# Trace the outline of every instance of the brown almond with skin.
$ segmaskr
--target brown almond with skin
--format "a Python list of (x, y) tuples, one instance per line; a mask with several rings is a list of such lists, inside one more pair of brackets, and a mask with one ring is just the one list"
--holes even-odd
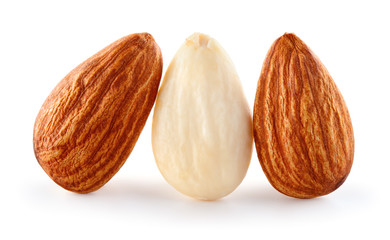
[(265, 59), (258, 84), (254, 107), (254, 138), (258, 155), (262, 168), (273, 187), (282, 193), (292, 197), (301, 198), (312, 198), (328, 194), (337, 189), (346, 179), (352, 166), (354, 151), (354, 138), (351, 120), (347, 107), (339, 90), (327, 70), (315, 54), (309, 49), (307, 45), (294, 34), (285, 34), (274, 42)]
[(48, 97), (41, 108), (34, 125), (33, 142), (35, 155), (39, 163), (47, 174), (58, 184), (65, 189), (79, 193), (87, 193), (97, 190), (110, 180), (122, 166), (130, 154), (143, 128), (155, 101), (162, 73), (162, 57), (160, 49), (150, 34), (146, 33), (139, 33), (124, 37), (116, 41), (85, 61), (69, 73), (54, 89)]

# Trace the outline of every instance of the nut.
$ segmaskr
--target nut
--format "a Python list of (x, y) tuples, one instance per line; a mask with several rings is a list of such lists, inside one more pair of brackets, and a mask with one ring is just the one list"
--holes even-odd
[(254, 107), (254, 138), (258, 156), (262, 167), (270, 183), (279, 191), (289, 196), (300, 198), (312, 198), (328, 194), (338, 188), (346, 179), (352, 166), (354, 151), (354, 139), (352, 125), (347, 107), (340, 92), (325, 67), (309, 48), (295, 34), (285, 34), (274, 42), (265, 59), (258, 85)]
[(253, 142), (252, 129), (252, 119), (249, 107), (244, 95), (239, 79), (232, 62), (221, 46), (214, 39), (202, 34), (196, 33), (191, 35), (175, 55), (166, 73), (157, 97), (152, 126), (152, 142), (155, 159), (158, 167), (167, 182), (183, 194), (202, 200), (214, 200), (225, 196), (233, 191), (241, 182), (245, 176), (250, 162)]
[(34, 125), (33, 141), (36, 158), (46, 173), (58, 184), (65, 189), (80, 193), (87, 193), (98, 189), (111, 179), (124, 163), (130, 154), (142, 130), (156, 98), (162, 72), (162, 56), (159, 48), (150, 34), (146, 33), (130, 35), (116, 41), (85, 61), (69, 73), (54, 89), (48, 97), (41, 108)]

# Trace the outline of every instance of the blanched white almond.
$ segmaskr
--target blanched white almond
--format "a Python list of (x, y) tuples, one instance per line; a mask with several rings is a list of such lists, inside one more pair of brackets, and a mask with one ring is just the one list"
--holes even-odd
[(166, 73), (157, 97), (153, 119), (152, 134), (152, 142), (154, 155), (159, 169), (166, 181), (179, 191), (189, 196), (203, 200), (214, 200), (225, 196), (233, 191), (242, 181), (246, 174), (250, 162), (252, 150), (252, 120), (250, 110), (233, 63), (217, 41), (203, 34), (195, 33), (186, 40), (173, 59)]

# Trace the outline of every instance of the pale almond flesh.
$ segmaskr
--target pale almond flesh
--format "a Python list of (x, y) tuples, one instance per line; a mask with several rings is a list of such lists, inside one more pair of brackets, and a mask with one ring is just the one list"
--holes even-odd
[(173, 59), (166, 73), (157, 97), (152, 126), (152, 142), (154, 155), (158, 168), (168, 183), (181, 193), (200, 200), (216, 200), (229, 194), (239, 185), (245, 176), (250, 162), (253, 142), (251, 113), (238, 76), (231, 60), (217, 41), (204, 34), (195, 33), (186, 40)]
[(151, 35), (147, 33), (140, 33), (127, 36), (116, 41), (99, 52), (81, 64), (73, 70), (58, 84), (45, 101), (35, 121), (33, 139), (35, 155), (39, 163), (47, 174), (58, 184), (68, 190), (80, 193), (87, 193), (97, 190), (112, 178), (121, 167), (129, 156), (142, 130), (155, 101), (162, 73), (162, 60), (161, 51)]
[(312, 198), (328, 194), (338, 188), (346, 179), (352, 167), (354, 152), (354, 136), (350, 116), (344, 100), (334, 81), (320, 60), (307, 46), (303, 41), (293, 34), (286, 34), (275, 41), (268, 53), (263, 65), (258, 85), (254, 107), (254, 136), (256, 148), (261, 165), (270, 183), (279, 191), (289, 196), (300, 198)]

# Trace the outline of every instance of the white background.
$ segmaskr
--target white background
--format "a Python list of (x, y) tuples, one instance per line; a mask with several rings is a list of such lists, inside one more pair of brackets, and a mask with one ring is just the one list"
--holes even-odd
[[(145, 239), (149, 238), (176, 239), (278, 239), (334, 239), (349, 238), (389, 239), (389, 198), (390, 98), (390, 13), (385, 1), (232, 1), (163, 1), (61, 1), (0, 1), (0, 114), (0, 181), (1, 185), (0, 212), (0, 239), (118, 239)], [(273, 189), (263, 174), (255, 150), (247, 176), (239, 187), (229, 196), (214, 202), (197, 201), (180, 194), (165, 182), (154, 163), (151, 144), (151, 115), (131, 155), (123, 167), (111, 181), (98, 191), (85, 195), (71, 193), (58, 186), (45, 174), (34, 157), (32, 143), (33, 124), (40, 107), (54, 86), (74, 67), (116, 39), (135, 32), (148, 32), (152, 34), (162, 50), (164, 61), (164, 73), (173, 56), (186, 37), (196, 31), (206, 33), (219, 41), (229, 54), (235, 64), (251, 108), (253, 104), (257, 82), (265, 55), (274, 40), (286, 32), (294, 32), (311, 47), (328, 69), (342, 93), (348, 105), (355, 132), (355, 156), (353, 168), (346, 182), (330, 195), (310, 200), (300, 200), (287, 197)]]

